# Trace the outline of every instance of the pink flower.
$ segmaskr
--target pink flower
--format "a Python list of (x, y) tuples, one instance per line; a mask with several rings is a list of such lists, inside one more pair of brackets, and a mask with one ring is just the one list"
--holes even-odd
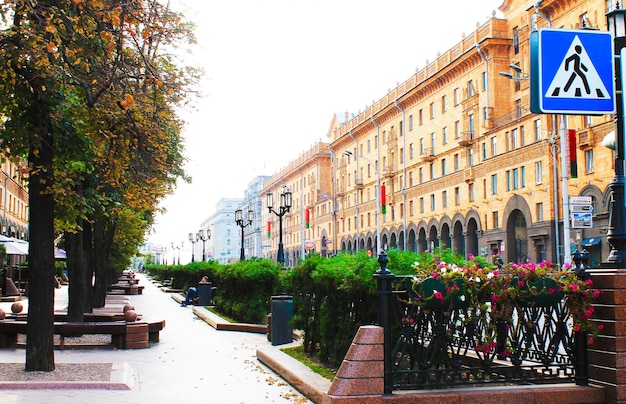
[(595, 340), (593, 337), (590, 337), (588, 341), (588, 342), (590, 345), (594, 344)]
[(604, 325), (603, 324), (599, 324), (598, 327), (599, 331), (600, 330), (604, 329)]
[(438, 299), (442, 299), (442, 297), (443, 297), (441, 292), (435, 292), (434, 295), (435, 298)]
[(571, 290), (573, 291), (577, 291), (579, 287), (578, 288), (578, 284), (575, 284), (575, 283), (571, 285)]
[(523, 287), (525, 284), (525, 282), (523, 281), (519, 281), (518, 284), (519, 287)]
[(549, 294), (554, 294), (556, 292), (555, 288), (549, 288), (548, 291)]
[(438, 273), (434, 273), (433, 272), (432, 277), (436, 279), (439, 275)]

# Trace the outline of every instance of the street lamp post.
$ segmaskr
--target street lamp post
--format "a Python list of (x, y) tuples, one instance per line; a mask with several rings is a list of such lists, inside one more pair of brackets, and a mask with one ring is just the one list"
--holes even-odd
[(241, 244), (240, 259), (241, 261), (245, 260), (244, 241), (244, 228), (247, 226), (252, 224), (254, 217), (254, 212), (249, 206), (246, 219), (243, 218), (243, 212), (241, 208), (235, 211), (235, 219), (236, 223), (241, 229)]
[(209, 239), (211, 238), (211, 233), (210, 229), (207, 229), (206, 235), (203, 229), (202, 229), (200, 230), (199, 230), (197, 235), (198, 237), (202, 242), (203, 250), (202, 248), (203, 257), (202, 259), (203, 263), (206, 259), (205, 248), (205, 242)]
[[(377, 248), (382, 251), (380, 247), (381, 240), (380, 235), (380, 211), (381, 207), (380, 200), (381, 200), (380, 193), (380, 176), (378, 166), (372, 163), (372, 161), (366, 157), (362, 155), (357, 155), (356, 158), (361, 158), (365, 160), (375, 168), (376, 182), (375, 198), (376, 204), (375, 214), (376, 218), (376, 239), (375, 244)], [(346, 156), (353, 156), (353, 153), (347, 150), (341, 153)]]
[(292, 205), (292, 193), (284, 187), (283, 192), (279, 195), (280, 201), (280, 206), (278, 212), (273, 209), (273, 193), (269, 192), (266, 194), (267, 198), (267, 207), (269, 212), (275, 214), (279, 219), (279, 239), (277, 261), (284, 264), (285, 260), (284, 255), (283, 238), (283, 232), (282, 219), (285, 214), (289, 212)]
[(195, 244), (198, 240), (198, 234), (189, 233), (188, 237), (192, 245), (192, 250), (191, 261), (192, 263), (195, 262), (195, 254), (194, 256), (195, 251), (194, 246)]
[(614, 37), (614, 50), (616, 101), (615, 130), (615, 175), (609, 184), (609, 189), (612, 195), (611, 209), (607, 234), (607, 240), (611, 247), (611, 251), (604, 264), (609, 267), (622, 268), (626, 267), (626, 225), (625, 216), (626, 212), (625, 205), (626, 201), (624, 193), (625, 181), (624, 175), (625, 151), (624, 126), (625, 122), (624, 115), (623, 76), (626, 72), (626, 27), (626, 10), (620, 8), (619, 2), (617, 2), (615, 9), (607, 13), (607, 27)]

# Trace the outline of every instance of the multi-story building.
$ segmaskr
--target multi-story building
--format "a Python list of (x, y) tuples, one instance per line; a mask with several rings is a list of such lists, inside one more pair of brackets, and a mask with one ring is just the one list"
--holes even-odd
[(201, 223), (201, 228), (211, 230), (211, 238), (207, 240), (205, 248), (208, 260), (214, 259), (222, 263), (229, 263), (239, 257), (240, 247), (239, 228), (235, 222), (235, 212), (245, 201), (241, 198), (221, 198), (216, 205), (216, 210), (212, 215)]
[(263, 232), (264, 228), (263, 213), (263, 196), (262, 191), (264, 182), (271, 177), (265, 176), (258, 176), (249, 183), (245, 192), (245, 196), (241, 207), (244, 212), (244, 218), (247, 210), (252, 210), (253, 214), (253, 222), (244, 228), (244, 252), (246, 258), (258, 257), (262, 257), (263, 251)]
[[(334, 238), (333, 219), (334, 208), (333, 201), (331, 156), (328, 144), (320, 142), (306, 151), (277, 173), (265, 181), (262, 191), (263, 196), (270, 192), (276, 196), (274, 210), (280, 213), (280, 200), (279, 195), (286, 190), (292, 192), (292, 203), (288, 212), (282, 218), (285, 265), (292, 266), (310, 250), (327, 256), (333, 248), (332, 242)], [(267, 247), (264, 252), (264, 257), (276, 258), (281, 236), (280, 232), (281, 218), (267, 210), (267, 199), (263, 199), (263, 220), (267, 227), (266, 241)], [(339, 120), (335, 116), (330, 127), (334, 127)]]
[[(602, 139), (614, 130), (613, 116), (556, 116), (531, 113), (529, 106), (530, 33), (534, 30), (549, 27), (572, 29), (592, 28), (606, 30), (605, 14), (615, 4), (607, 0), (545, 0), (541, 1), (507, 0), (500, 7), (503, 18), (492, 17), (460, 42), (361, 112), (342, 122), (336, 119), (329, 135), (329, 145), (321, 144), (285, 167), (265, 183), (264, 190), (276, 193), (284, 186), (293, 192), (293, 207), (283, 219), (287, 265), (292, 265), (310, 248), (318, 253), (332, 251), (392, 248), (422, 252), (444, 246), (466, 255), (486, 255), (501, 253), (506, 262), (524, 260), (561, 262), (571, 253), (562, 247), (587, 248), (595, 265), (607, 256), (610, 248), (606, 241), (610, 195), (608, 185), (614, 173), (614, 151), (602, 145)], [(563, 211), (568, 202), (563, 195), (591, 197), (593, 207), (593, 227), (572, 228), (564, 235)], [(570, 152), (582, 163), (577, 176), (561, 170), (562, 160), (569, 150), (561, 150), (561, 144), (576, 144)], [(274, 257), (277, 249), (276, 217), (265, 214), (272, 231), (267, 254)], [(560, 139), (568, 134), (563, 128), (576, 131), (576, 143), (561, 143)]]
[(25, 164), (17, 164), (6, 159), (2, 164), (2, 171), (1, 173), (2, 183), (0, 183), (0, 204), (2, 213), (2, 217), (0, 218), (1, 234), (11, 237), (28, 240), (28, 219), (29, 215), (28, 206), (28, 192), (26, 187), (27, 169)]

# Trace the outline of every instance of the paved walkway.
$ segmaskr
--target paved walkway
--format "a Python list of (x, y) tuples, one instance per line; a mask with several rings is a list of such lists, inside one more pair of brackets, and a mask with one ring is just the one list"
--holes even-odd
[[(217, 331), (193, 314), (191, 307), (182, 307), (167, 294), (161, 291), (139, 273), (140, 285), (146, 285), (143, 294), (130, 296), (131, 304), (147, 319), (166, 319), (166, 327), (161, 331), (159, 343), (152, 343), (150, 348), (133, 350), (97, 349), (55, 350), (55, 363), (110, 363), (127, 364), (126, 376), (131, 390), (0, 390), (0, 400), (3, 404), (16, 403), (156, 403), (183, 402), (193, 400), (210, 403), (240, 404), (269, 403), (312, 403), (278, 376), (256, 359), (257, 349), (275, 349), (263, 334)], [(25, 349), (0, 350), (0, 363), (25, 363)], [(56, 291), (56, 309), (65, 307), (67, 300), (67, 291), (65, 287)], [(0, 307), (9, 312), (12, 303), (2, 302)]]

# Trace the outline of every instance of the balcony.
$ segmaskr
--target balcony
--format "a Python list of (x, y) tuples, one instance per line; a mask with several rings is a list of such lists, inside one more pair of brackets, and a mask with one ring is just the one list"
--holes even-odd
[(586, 150), (594, 147), (595, 143), (594, 134), (592, 128), (589, 127), (578, 131), (579, 138), (578, 147), (582, 150)]
[(355, 181), (355, 188), (358, 189), (362, 189), (364, 187), (364, 183), (362, 178), (356, 178)]
[(383, 175), (387, 178), (393, 178), (395, 175), (396, 171), (395, 167), (391, 165), (392, 166), (385, 166), (383, 169)]
[(475, 178), (474, 168), (468, 168), (464, 170), (463, 174), (463, 178), (466, 183), (473, 183)]
[(476, 135), (474, 131), (463, 131), (460, 138), (459, 143), (460, 146), (467, 147), (473, 145), (476, 139)]
[(421, 155), (422, 161), (426, 162), (430, 162), (434, 161), (436, 157), (435, 156), (434, 148), (426, 148), (422, 154)]

